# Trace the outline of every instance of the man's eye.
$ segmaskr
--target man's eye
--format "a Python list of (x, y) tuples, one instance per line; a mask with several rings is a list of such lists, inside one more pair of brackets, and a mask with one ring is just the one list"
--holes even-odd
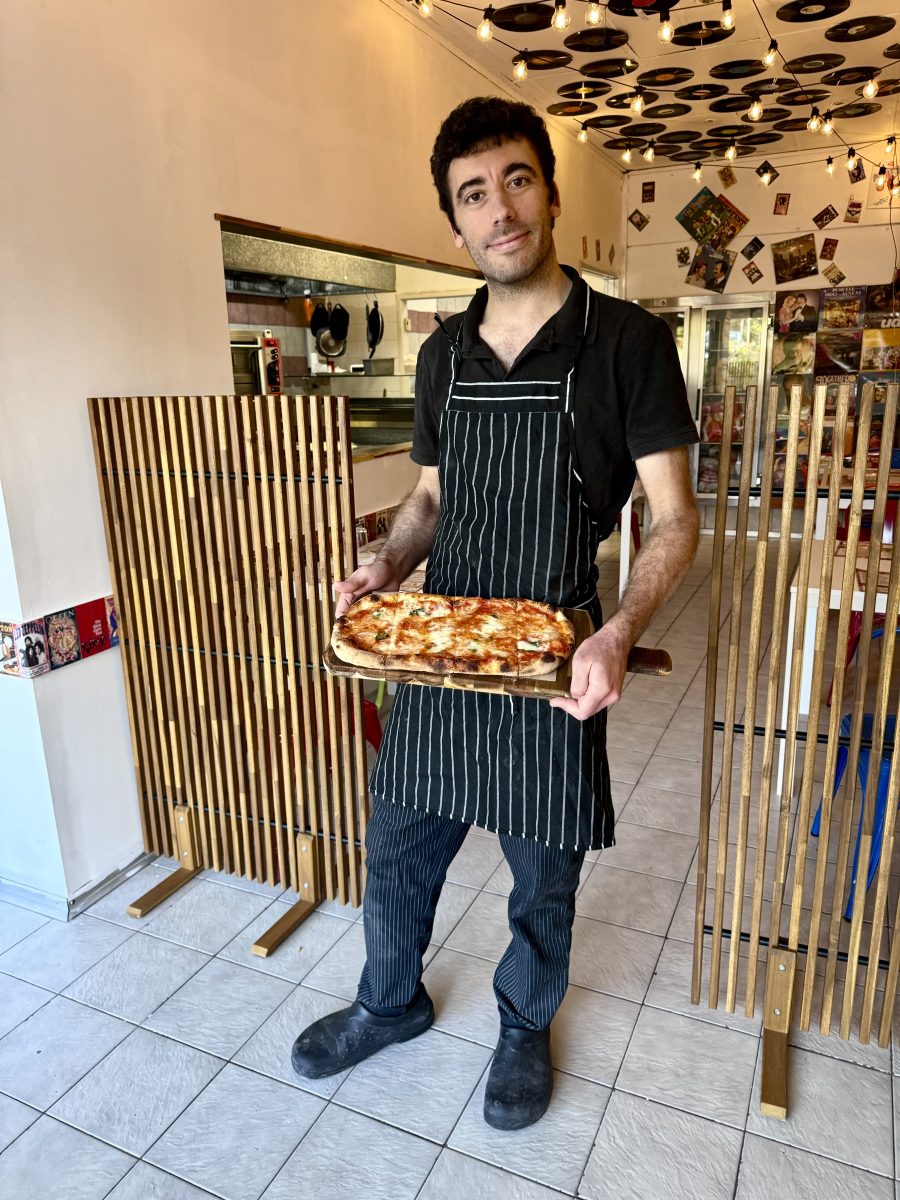
[(463, 202), (467, 204), (471, 203), (476, 202), (482, 198), (483, 193), (479, 192), (471, 192), (466, 195)]
[(510, 186), (518, 187), (526, 184), (529, 182), (528, 177), (522, 176), (512, 178), (510, 181)]

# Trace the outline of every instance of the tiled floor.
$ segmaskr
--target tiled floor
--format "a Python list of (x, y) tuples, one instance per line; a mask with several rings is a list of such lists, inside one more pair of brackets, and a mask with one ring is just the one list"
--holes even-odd
[[(498, 1027), (490, 979), (507, 937), (504, 904), (511, 880), (495, 837), (474, 830), (450, 870), (424, 975), (438, 1014), (434, 1028), (413, 1043), (395, 1047), (335, 1079), (303, 1082), (290, 1072), (289, 1047), (300, 1028), (352, 999), (365, 952), (358, 912), (327, 903), (268, 960), (250, 954), (251, 941), (286, 909), (290, 895), (229, 877), (203, 874), (142, 921), (126, 916), (125, 905), (173, 868), (171, 861), (151, 864), (67, 925), (0, 902), (0, 1196), (5, 1200), (195, 1200), (212, 1195), (230, 1200), (380, 1200), (546, 1199), (563, 1194), (593, 1200), (766, 1200), (779, 1194), (805, 1200), (895, 1200), (895, 1093), (900, 1087), (900, 1059), (891, 1051), (796, 1031), (792, 1036), (790, 1117), (785, 1123), (759, 1117), (760, 1022), (689, 1003), (705, 652), (711, 539), (705, 537), (695, 565), (642, 640), (670, 648), (676, 667), (668, 680), (631, 679), (610, 721), (610, 756), (618, 818), (618, 845), (586, 861), (574, 932), (570, 989), (554, 1024), (555, 1092), (548, 1114), (532, 1130), (502, 1134), (487, 1128), (480, 1115), (485, 1078)], [(617, 539), (612, 538), (602, 565), (607, 607), (614, 607)]]

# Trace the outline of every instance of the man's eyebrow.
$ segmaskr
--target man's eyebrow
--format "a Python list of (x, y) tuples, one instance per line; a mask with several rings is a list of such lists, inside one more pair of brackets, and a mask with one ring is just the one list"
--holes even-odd
[[(537, 178), (537, 173), (533, 166), (525, 162), (512, 162), (504, 169), (503, 176), (506, 178), (513, 174), (519, 173), (524, 171), (533, 177)], [(456, 194), (456, 198), (460, 199), (467, 188), (485, 184), (485, 176), (479, 176), (465, 181), (459, 185)]]

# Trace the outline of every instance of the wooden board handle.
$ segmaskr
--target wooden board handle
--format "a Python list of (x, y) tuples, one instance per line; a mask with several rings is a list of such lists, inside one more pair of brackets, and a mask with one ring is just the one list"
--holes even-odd
[(670, 675), (672, 668), (672, 661), (670, 655), (664, 649), (636, 646), (630, 651), (627, 662), (627, 671), (636, 674), (659, 676)]

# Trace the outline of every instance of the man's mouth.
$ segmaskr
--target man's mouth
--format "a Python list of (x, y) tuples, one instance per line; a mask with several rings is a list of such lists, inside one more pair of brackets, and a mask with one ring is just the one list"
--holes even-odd
[(521, 231), (521, 232), (505, 236), (505, 237), (490, 244), (490, 248), (496, 250), (509, 250), (517, 248), (524, 240), (527, 236), (527, 231)]

